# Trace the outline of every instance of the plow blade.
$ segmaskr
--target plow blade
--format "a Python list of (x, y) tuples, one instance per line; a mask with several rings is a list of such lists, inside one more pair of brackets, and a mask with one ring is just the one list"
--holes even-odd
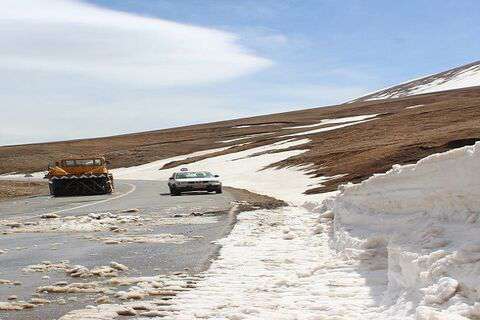
[(113, 178), (111, 175), (107, 175), (93, 176), (95, 175), (88, 176), (82, 175), (84, 176), (66, 176), (59, 178), (53, 178), (49, 181), (50, 193), (53, 196), (76, 196), (93, 195), (108, 194), (113, 192)]

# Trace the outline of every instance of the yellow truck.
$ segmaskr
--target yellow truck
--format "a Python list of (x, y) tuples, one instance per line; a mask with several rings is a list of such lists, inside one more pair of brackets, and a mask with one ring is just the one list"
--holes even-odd
[(45, 178), (49, 180), (50, 195), (54, 196), (66, 196), (89, 195), (109, 194), (113, 192), (114, 188), (113, 177), (109, 172), (107, 166), (107, 161), (102, 157), (94, 157), (92, 158), (77, 158), (65, 159), (55, 162), (55, 165), (49, 165), (48, 172)]

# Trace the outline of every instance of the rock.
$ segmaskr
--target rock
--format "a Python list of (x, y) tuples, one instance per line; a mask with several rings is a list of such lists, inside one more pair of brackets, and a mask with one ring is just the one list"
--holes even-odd
[(193, 212), (189, 215), (194, 216), (203, 216), (203, 213), (201, 212)]
[(118, 315), (123, 316), (135, 316), (137, 314), (136, 311), (131, 308), (125, 308), (116, 311)]
[(7, 300), (16, 300), (19, 298), (15, 295), (12, 295), (8, 297)]
[(106, 244), (117, 244), (121, 243), (120, 241), (116, 240), (115, 240), (110, 239), (103, 242)]
[(114, 269), (121, 271), (127, 271), (129, 268), (126, 266), (122, 264), (118, 263), (114, 261), (110, 262), (110, 267), (112, 267)]
[(40, 298), (31, 298), (30, 301), (30, 303), (35, 304), (46, 304), (50, 303), (50, 301), (46, 299)]
[(7, 223), (4, 225), (12, 228), (18, 228), (22, 226), (22, 224), (18, 222), (11, 222)]
[(51, 219), (60, 218), (60, 216), (54, 213), (46, 213), (48, 214), (44, 214), (40, 216), (40, 218), (45, 219)]
[(94, 301), (98, 304), (104, 304), (111, 303), (111, 301), (109, 297), (107, 296), (102, 296), (98, 298)]
[(122, 213), (138, 213), (140, 210), (137, 208), (130, 208), (132, 209), (127, 209), (122, 211)]
[(282, 237), (284, 240), (292, 240), (296, 237), (292, 234), (290, 233), (288, 233), (286, 234)]
[(21, 305), (13, 303), (5, 302), (0, 302), (0, 311), (15, 311), (22, 310), (23, 308)]
[(326, 211), (320, 214), (320, 218), (327, 219), (332, 219), (334, 218), (334, 214), (333, 211), (329, 210)]
[(168, 313), (166, 312), (159, 311), (155, 310), (151, 310), (151, 311), (142, 312), (138, 315), (145, 317), (163, 317), (168, 316)]

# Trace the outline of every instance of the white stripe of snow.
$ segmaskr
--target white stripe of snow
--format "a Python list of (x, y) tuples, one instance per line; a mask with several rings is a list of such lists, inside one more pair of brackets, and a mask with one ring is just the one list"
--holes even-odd
[(350, 126), (366, 122), (373, 120), (374, 119), (368, 119), (370, 120), (365, 120), (348, 123), (335, 126), (321, 128), (299, 133), (292, 134), (281, 136), (282, 137), (291, 137), (300, 136), (324, 132), (335, 130), (341, 128)]
[(415, 105), (404, 108), (406, 109), (412, 109), (424, 106), (424, 104), (418, 104), (420, 105)]
[(331, 124), (350, 122), (363, 120), (371, 118), (378, 116), (378, 114), (372, 114), (368, 115), (364, 115), (347, 117), (330, 119), (324, 119), (317, 123), (307, 125), (288, 127), (281, 128), (284, 129), (297, 129), (314, 127), (322, 125)]

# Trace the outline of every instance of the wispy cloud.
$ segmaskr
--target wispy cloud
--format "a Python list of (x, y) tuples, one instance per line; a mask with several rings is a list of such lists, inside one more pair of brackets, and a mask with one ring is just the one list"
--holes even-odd
[(248, 52), (236, 42), (236, 37), (230, 33), (157, 19), (142, 17), (101, 8), (74, 0), (3, 0), (0, 4), (0, 81), (7, 81), (1, 78), (2, 70), (24, 72), (37, 72), (74, 75), (113, 82), (122, 82), (134, 85), (164, 86), (169, 85), (187, 85), (226, 80), (254, 72), (271, 65), (272, 62)]

